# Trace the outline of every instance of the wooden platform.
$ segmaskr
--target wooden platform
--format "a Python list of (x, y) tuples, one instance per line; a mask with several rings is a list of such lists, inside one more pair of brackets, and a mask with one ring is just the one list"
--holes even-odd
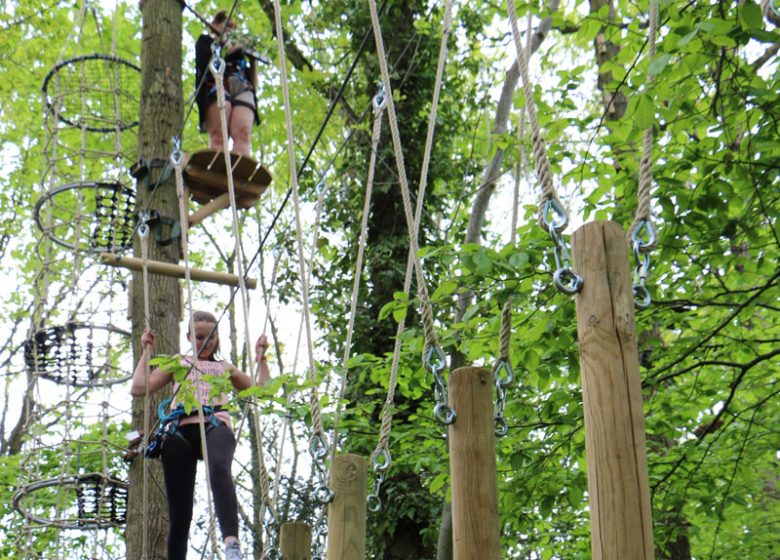
[[(207, 204), (228, 194), (228, 182), (224, 152), (211, 150), (201, 150), (190, 154), (185, 154), (183, 164), (183, 175), (192, 199), (201, 204)], [(230, 153), (233, 182), (236, 195), (236, 203), (239, 208), (249, 208), (255, 205), (272, 180), (271, 176), (268, 170), (251, 158)]]

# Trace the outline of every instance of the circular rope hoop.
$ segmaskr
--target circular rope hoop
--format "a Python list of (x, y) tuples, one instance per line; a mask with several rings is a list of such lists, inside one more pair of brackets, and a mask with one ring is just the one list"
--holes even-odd
[(136, 218), (134, 211), (135, 203), (135, 195), (133, 191), (118, 182), (81, 181), (68, 184), (50, 190), (37, 201), (34, 210), (34, 219), (38, 228), (55, 243), (71, 250), (95, 253), (107, 251), (119, 251), (129, 248), (132, 244)]
[(118, 354), (120, 346), (129, 344), (131, 333), (109, 325), (97, 325), (75, 322), (69, 322), (62, 326), (47, 327), (38, 330), (25, 342), (24, 351), (25, 364), (30, 372), (57, 383), (81, 387), (107, 386), (127, 381), (131, 376), (118, 367), (112, 364), (110, 354)]
[(138, 116), (140, 111), (141, 71), (139, 67), (128, 61), (112, 55), (100, 54), (92, 54), (75, 57), (61, 62), (52, 68), (45, 78), (42, 87), (46, 111), (56, 115), (59, 121), (69, 126), (97, 132), (111, 132), (124, 130), (138, 125)]
[[(126, 523), (127, 510), (128, 484), (97, 473), (91, 473), (44, 480), (24, 485), (13, 495), (12, 506), (28, 521), (44, 526), (62, 529), (77, 529), (88, 530), (122, 526)], [(64, 490), (68, 493), (67, 510), (58, 512), (54, 504), (58, 503), (58, 494)]]

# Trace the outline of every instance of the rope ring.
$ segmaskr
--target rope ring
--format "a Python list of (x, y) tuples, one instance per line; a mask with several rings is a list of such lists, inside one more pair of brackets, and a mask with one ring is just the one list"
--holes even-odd
[[(54, 66), (45, 77), (41, 88), (44, 96), (46, 111), (56, 116), (60, 123), (94, 132), (109, 132), (122, 131), (138, 125), (137, 117), (140, 110), (140, 99), (131, 94), (140, 91), (141, 69), (133, 63), (113, 55), (97, 54), (89, 54), (75, 57), (61, 62)], [(58, 87), (62, 92), (50, 93), (50, 85), (52, 90)], [(123, 121), (123, 115), (135, 120)], [(94, 94), (93, 98), (85, 99), (86, 94)], [(76, 82), (78, 87), (70, 83)], [(120, 82), (124, 87), (120, 88)]]
[[(135, 230), (135, 193), (120, 182), (80, 181), (56, 187), (42, 195), (36, 203), (33, 212), (34, 220), (38, 229), (55, 243), (72, 251), (81, 251), (91, 253), (123, 251), (130, 247)], [(81, 214), (82, 207), (87, 209), (91, 213)]]

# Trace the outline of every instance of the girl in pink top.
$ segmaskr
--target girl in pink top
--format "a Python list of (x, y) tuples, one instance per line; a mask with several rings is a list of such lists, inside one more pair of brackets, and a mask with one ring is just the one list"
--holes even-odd
[[(228, 362), (218, 359), (219, 343), (216, 318), (210, 313), (196, 310), (193, 314), (194, 335), (188, 331), (187, 337), (194, 345), (197, 358), (182, 356), (182, 363), (192, 367), (187, 379), (193, 382), (196, 397), (202, 405), (210, 407), (213, 412), (205, 417), (206, 446), (211, 487), (216, 512), (225, 546), (225, 560), (242, 560), (238, 540), (238, 504), (231, 469), (236, 444), (228, 411), (220, 409), (228, 403), (228, 396), (223, 394), (209, 400), (210, 385), (203, 375), (227, 375), (236, 391), (251, 387), (250, 377)], [(186, 560), (188, 536), (192, 515), (197, 461), (201, 458), (200, 416), (195, 410), (192, 415), (182, 417), (172, 434), (166, 436), (161, 454), (169, 511), (168, 560)], [(150, 357), (154, 354), (154, 334), (148, 330), (140, 337), (144, 350), (133, 376), (131, 394), (137, 398), (146, 394), (146, 371)], [(258, 385), (263, 385), (270, 377), (265, 355), (268, 345), (265, 335), (261, 335), (256, 344), (259, 367)], [(149, 375), (149, 395), (173, 381), (173, 372), (156, 368)]]

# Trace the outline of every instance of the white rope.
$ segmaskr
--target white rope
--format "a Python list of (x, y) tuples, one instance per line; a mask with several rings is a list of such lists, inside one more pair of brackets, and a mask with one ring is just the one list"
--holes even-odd
[[(149, 227), (145, 222), (139, 229), (140, 242), (141, 246), (144, 319), (145, 330), (150, 330), (150, 315), (148, 269), (148, 249)], [(148, 524), (149, 476), (148, 469), (143, 456), (141, 456), (143, 466), (142, 507), (142, 560), (148, 560)], [(145, 379), (144, 409), (143, 416), (143, 430), (144, 438), (148, 443), (150, 436), (150, 396), (149, 392), (150, 376), (149, 355), (147, 357), (144, 375)], [(150, 350), (150, 345), (144, 344), (141, 353), (145, 353)]]
[[(196, 377), (195, 382), (199, 384), (201, 377), (200, 371), (197, 367), (197, 361), (198, 355), (193, 316), (193, 292), (189, 261), (188, 234), (188, 199), (185, 194), (180, 147), (176, 145), (173, 158), (175, 180), (179, 202), (179, 209), (181, 232), (181, 246), (185, 272), (185, 283), (187, 290), (187, 306), (189, 313), (189, 329), (191, 341), (192, 370), (195, 370)], [(205, 431), (205, 419), (202, 406), (198, 398), (197, 405), (202, 457), (206, 468), (204, 469), (207, 489), (207, 499), (209, 519), (209, 535), (213, 545), (216, 549), (216, 541), (215, 521), (212, 502), (208, 455)], [(218, 98), (221, 87), (221, 81), (217, 80)], [(222, 94), (224, 101), (224, 88)]]
[(506, 0), (507, 9), (510, 21), (523, 88), (525, 100), (525, 107), (531, 131), (534, 159), (537, 177), (542, 190), (542, 196), (539, 207), (539, 223), (546, 231), (548, 227), (544, 219), (543, 210), (547, 201), (554, 200), (560, 205), (560, 201), (552, 178), (546, 146), (540, 128), (537, 111), (530, 80), (528, 65), (528, 53), (523, 46), (518, 26), (514, 0)]
[(361, 222), (351, 299), (346, 338), (343, 351), (341, 382), (332, 432), (331, 463), (335, 457), (337, 442), (337, 431), (340, 423), (341, 409), (341, 403), (344, 397), (347, 383), (348, 365), (350, 354), (354, 323), (355, 321), (367, 234), (368, 217), (370, 212), (372, 193), (379, 141), (381, 135), (383, 106), (378, 106), (375, 111), (372, 132), (371, 152)]
[[(427, 181), (427, 177), (434, 136), (438, 103), (443, 80), (444, 68), (447, 56), (447, 42), (451, 33), (453, 0), (447, 0), (444, 9), (442, 32), (431, 108), (429, 117), (423, 161), (417, 195), (417, 200), (413, 224), (409, 234), (411, 238), (417, 239)], [(372, 461), (376, 466), (382, 456), (386, 462), (390, 460), (389, 443), (394, 413), (394, 401), (398, 375), (402, 342), (402, 336), (405, 329), (406, 319), (404, 315), (399, 322), (397, 327), (387, 393), (382, 412), (380, 434), (377, 445), (372, 454)], [(403, 288), (403, 293), (408, 294), (411, 288), (412, 275), (418, 255), (410, 246), (408, 253)], [(374, 500), (379, 500), (378, 494), (373, 495)], [(383, 468), (390, 467), (387, 463)]]
[[(650, 223), (652, 219), (651, 210), (653, 176), (652, 175), (652, 154), (654, 139), (654, 128), (652, 124), (645, 129), (643, 136), (643, 150), (640, 162), (637, 207), (633, 222), (628, 230), (630, 238), (643, 223)], [(657, 0), (651, 0), (650, 5), (648, 40), (648, 60), (652, 61), (656, 53), (656, 38), (658, 30), (658, 5)], [(651, 240), (640, 247), (643, 252), (649, 251), (657, 244), (653, 235)], [(652, 75), (648, 74), (647, 81), (648, 86), (654, 79)]]
[(414, 253), (414, 260), (420, 303), (420, 310), (425, 336), (425, 356), (431, 347), (438, 347), (432, 310), (427, 288), (420, 261), (417, 256), (418, 250), (417, 235), (413, 235), (415, 224), (412, 208), (402, 149), (389, 73), (377, 8), (375, 0), (369, 0), (372, 25), (385, 94), (387, 98), (387, 110), (393, 143), (397, 169), (409, 235), (410, 251)]
[[(279, 0), (274, 0), (275, 24), (283, 100), (285, 109), (288, 159), (292, 194), (294, 205), (296, 229), (296, 242), (302, 287), (302, 303), (308, 353), (310, 380), (316, 384), (316, 365), (314, 359), (314, 353), (309, 304), (309, 289), (308, 276), (306, 272), (302, 240), (302, 227), (300, 213), (300, 203), (294, 146), (295, 146), (289, 90), (283, 32), (281, 21), (281, 10)], [(324, 432), (316, 386), (313, 386), (310, 401), (312, 412), (312, 436), (319, 436), (327, 447), (327, 441)]]

